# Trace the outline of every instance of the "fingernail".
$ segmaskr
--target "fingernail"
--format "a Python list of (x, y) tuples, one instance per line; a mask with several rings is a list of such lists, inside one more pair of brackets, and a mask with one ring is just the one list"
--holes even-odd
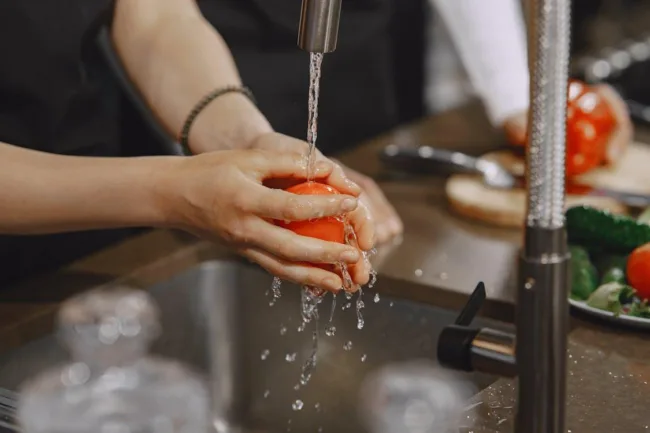
[(342, 209), (345, 211), (353, 211), (357, 206), (357, 199), (348, 198), (342, 201)]
[(331, 291), (338, 292), (340, 289), (340, 284), (335, 277), (328, 277), (323, 280), (323, 284), (327, 289)]
[(359, 252), (355, 250), (346, 250), (348, 251), (344, 251), (341, 255), (341, 260), (345, 262), (351, 263), (355, 263), (359, 261), (360, 257)]
[(327, 171), (331, 169), (332, 165), (331, 163), (324, 161), (319, 161), (316, 165), (316, 170), (319, 171)]

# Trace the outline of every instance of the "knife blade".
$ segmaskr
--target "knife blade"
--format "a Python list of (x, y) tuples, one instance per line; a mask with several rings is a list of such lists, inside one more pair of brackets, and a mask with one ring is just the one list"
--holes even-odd
[[(510, 189), (525, 188), (526, 180), (524, 176), (516, 175), (512, 173), (498, 163), (459, 152), (436, 148), (428, 146), (412, 147), (400, 147), (396, 145), (389, 145), (380, 152), (380, 161), (388, 168), (402, 171), (415, 172), (432, 175), (473, 174), (481, 177), (486, 186), (499, 189)], [(611, 198), (627, 206), (638, 208), (650, 207), (650, 194), (637, 193), (589, 185), (575, 181), (568, 181), (566, 187), (567, 194)]]

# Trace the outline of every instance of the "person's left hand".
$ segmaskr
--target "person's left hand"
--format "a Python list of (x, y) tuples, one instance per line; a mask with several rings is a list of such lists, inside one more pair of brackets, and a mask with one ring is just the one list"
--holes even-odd
[(402, 234), (404, 229), (402, 220), (379, 186), (373, 179), (354, 170), (333, 159), (334, 162), (339, 164), (342, 168), (347, 177), (361, 187), (362, 191), (360, 198), (361, 202), (365, 204), (369, 210), (371, 215), (375, 221), (375, 230), (377, 242), (381, 244), (391, 240)]
[[(402, 234), (404, 227), (401, 219), (380, 188), (373, 179), (345, 166), (336, 160), (331, 159), (336, 165), (335, 169), (330, 177), (335, 179), (339, 182), (352, 182), (361, 188), (360, 202), (368, 209), (369, 213), (375, 224), (375, 230), (376, 242), (379, 244), (389, 241)], [(282, 143), (283, 148), (277, 148), (278, 144), (274, 143), (275, 148), (271, 149), (267, 147), (266, 150), (274, 150), (284, 152), (294, 152), (303, 155), (307, 154), (307, 143), (299, 140), (287, 140)], [(316, 160), (327, 159), (321, 152), (317, 150)], [(255, 146), (260, 149), (260, 144)]]

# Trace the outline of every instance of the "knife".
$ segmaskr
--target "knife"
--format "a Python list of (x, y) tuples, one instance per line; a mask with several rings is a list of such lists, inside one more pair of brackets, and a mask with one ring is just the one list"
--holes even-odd
[[(461, 174), (471, 174), (480, 176), (486, 186), (499, 189), (506, 189), (525, 188), (525, 180), (523, 176), (515, 175), (496, 162), (471, 156), (464, 153), (426, 146), (421, 146), (416, 148), (402, 147), (395, 145), (389, 145), (380, 152), (380, 160), (386, 167), (403, 171), (442, 175)], [(650, 194), (635, 193), (599, 187), (594, 187), (570, 180), (567, 184), (567, 193), (574, 195), (609, 197), (625, 205), (632, 207), (645, 208), (650, 206)]]

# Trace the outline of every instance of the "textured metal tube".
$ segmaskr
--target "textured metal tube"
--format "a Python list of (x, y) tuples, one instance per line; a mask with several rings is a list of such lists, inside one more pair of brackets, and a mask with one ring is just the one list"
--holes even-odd
[(529, 195), (526, 226), (547, 228), (563, 227), (564, 217), (565, 183), (566, 115), (570, 37), (570, 0), (530, 0), (528, 11), (529, 18), (531, 81), (531, 105), (529, 121), (530, 129), (527, 158)]
[(531, 107), (529, 120), (530, 130), (527, 156), (528, 204), (525, 237), (519, 271), (516, 323), (517, 327), (516, 356), (519, 381), (516, 433), (565, 433), (565, 427), (568, 317), (569, 257), (564, 222), (565, 188), (566, 116), (570, 38), (570, 0), (529, 0), (527, 6), (529, 22), (529, 51), (531, 71)]
[(334, 51), (337, 46), (340, 16), (342, 4), (342, 0), (303, 0), (299, 27), (298, 46), (302, 49), (311, 53), (328, 53)]

